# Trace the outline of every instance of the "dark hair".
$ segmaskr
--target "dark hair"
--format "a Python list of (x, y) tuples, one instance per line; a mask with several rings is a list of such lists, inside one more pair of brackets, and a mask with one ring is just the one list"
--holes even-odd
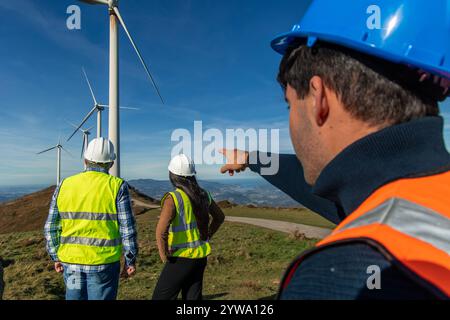
[(309, 47), (300, 43), (297, 47), (293, 47), (287, 51), (281, 62), (277, 80), (285, 91), (288, 84), (295, 89), (300, 99), (304, 98), (309, 92), (310, 79), (314, 76), (319, 76), (323, 79), (325, 86), (335, 91), (345, 108), (355, 118), (376, 126), (391, 125), (402, 123), (426, 116), (435, 116), (439, 114), (438, 100), (446, 96), (446, 92), (429, 81), (425, 81), (416, 70), (373, 57), (342, 47), (325, 43)]
[(109, 170), (111, 168), (112, 164), (112, 162), (104, 163), (98, 163), (87, 160), (85, 160), (86, 162), (87, 167), (90, 168), (98, 169)]
[[(173, 186), (182, 190), (186, 193), (192, 203), (194, 215), (195, 215), (197, 222), (200, 231), (208, 230), (209, 222), (209, 196), (205, 190), (200, 187), (195, 176), (189, 177), (185, 177), (173, 174), (174, 173), (169, 172), (169, 178)], [(208, 235), (206, 234), (201, 234), (202, 240), (206, 240)]]

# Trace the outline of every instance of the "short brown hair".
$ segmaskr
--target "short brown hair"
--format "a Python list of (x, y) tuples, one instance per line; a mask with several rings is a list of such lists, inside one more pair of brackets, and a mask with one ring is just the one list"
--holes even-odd
[[(439, 115), (438, 101), (433, 97), (404, 86), (389, 78), (379, 70), (392, 70), (393, 64), (386, 63), (377, 59), (365, 56), (347, 49), (332, 45), (321, 45), (317, 47), (309, 47), (302, 44), (290, 49), (284, 56), (279, 67), (278, 81), (285, 91), (288, 84), (295, 89), (299, 97), (303, 98), (308, 94), (310, 79), (314, 76), (320, 76), (326, 86), (334, 91), (345, 107), (355, 118), (376, 126), (392, 125), (410, 121), (422, 117)], [(381, 67), (377, 71), (363, 62), (371, 60), (373, 66)], [(405, 67), (398, 67), (399, 70), (405, 70)]]

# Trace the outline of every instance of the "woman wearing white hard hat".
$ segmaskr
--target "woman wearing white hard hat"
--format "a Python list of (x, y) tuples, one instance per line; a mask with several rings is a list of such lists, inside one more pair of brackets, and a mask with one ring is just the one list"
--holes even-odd
[(209, 241), (224, 221), (224, 214), (214, 201), (209, 193), (200, 187), (196, 179), (195, 165), (191, 159), (183, 154), (174, 157), (169, 164), (169, 177), (175, 191), (166, 193), (161, 202), (162, 209), (159, 222), (156, 231), (156, 237), (161, 259), (165, 264), (153, 294), (153, 300), (176, 300), (181, 290), (183, 300), (202, 300), (203, 275), (207, 264), (207, 257), (211, 252), (211, 246)]

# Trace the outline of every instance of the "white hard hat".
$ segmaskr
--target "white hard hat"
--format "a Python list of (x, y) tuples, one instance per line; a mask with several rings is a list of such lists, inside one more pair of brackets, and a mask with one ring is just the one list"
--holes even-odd
[(172, 158), (168, 167), (169, 171), (174, 174), (180, 176), (188, 177), (197, 175), (196, 174), (195, 165), (193, 161), (187, 156), (183, 154), (181, 154)]
[(91, 141), (88, 146), (84, 154), (84, 158), (89, 161), (97, 163), (107, 163), (112, 162), (117, 158), (114, 151), (114, 147), (111, 141), (105, 138), (101, 137), (100, 138), (96, 138)]

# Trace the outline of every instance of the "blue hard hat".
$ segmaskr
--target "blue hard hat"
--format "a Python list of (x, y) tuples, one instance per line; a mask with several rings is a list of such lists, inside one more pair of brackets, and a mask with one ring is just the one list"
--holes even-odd
[(314, 0), (306, 12), (300, 23), (294, 26), (291, 31), (274, 39), (271, 44), (272, 48), (279, 53), (283, 54), (300, 39), (305, 39), (308, 46), (313, 46), (317, 40), (342, 46), (395, 63), (406, 65), (441, 77), (450, 80), (450, 0)]

